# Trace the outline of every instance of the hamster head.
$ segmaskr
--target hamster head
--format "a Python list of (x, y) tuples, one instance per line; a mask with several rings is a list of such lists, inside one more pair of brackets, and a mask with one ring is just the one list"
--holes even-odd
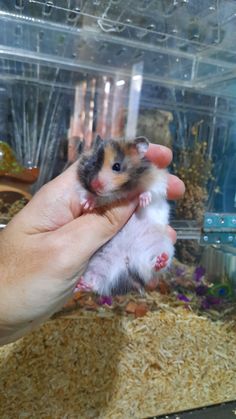
[(144, 137), (139, 137), (129, 141), (123, 140), (110, 140), (108, 141), (100, 139), (94, 142), (91, 149), (83, 154), (79, 160), (78, 173), (80, 181), (83, 187), (91, 193), (101, 197), (108, 197), (114, 195), (114, 197), (121, 192), (128, 192), (139, 188), (145, 177), (149, 175), (152, 169), (152, 163), (145, 158), (145, 154), (148, 148), (149, 144), (148, 140)]

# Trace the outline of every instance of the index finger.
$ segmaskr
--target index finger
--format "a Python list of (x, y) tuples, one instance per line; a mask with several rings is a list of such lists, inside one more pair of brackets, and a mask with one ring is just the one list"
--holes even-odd
[(150, 143), (147, 151), (145, 155), (145, 156), (160, 168), (164, 168), (168, 166), (171, 162), (173, 157), (172, 150), (167, 147), (160, 145)]

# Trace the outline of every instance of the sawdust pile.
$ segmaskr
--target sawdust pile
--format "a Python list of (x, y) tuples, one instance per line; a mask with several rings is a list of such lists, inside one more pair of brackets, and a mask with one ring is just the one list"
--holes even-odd
[(75, 311), (49, 321), (39, 329), (19, 341), (0, 348), (0, 419), (22, 418), (59, 419), (93, 418), (112, 419), (142, 418), (236, 399), (236, 327), (234, 322), (213, 321), (190, 312), (181, 307), (172, 308), (164, 303), (158, 311), (148, 313), (143, 317), (122, 316), (111, 312), (109, 316), (104, 316), (100, 313)]

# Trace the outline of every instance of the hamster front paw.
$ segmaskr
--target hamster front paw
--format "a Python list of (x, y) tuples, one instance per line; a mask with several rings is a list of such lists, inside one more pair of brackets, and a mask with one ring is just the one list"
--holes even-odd
[(151, 202), (152, 200), (152, 196), (151, 192), (147, 191), (148, 192), (143, 192), (143, 193), (139, 195), (139, 206), (143, 208), (147, 207)]
[(88, 197), (83, 199), (82, 199), (80, 203), (84, 210), (88, 211), (92, 211), (95, 207), (95, 201), (93, 197)]

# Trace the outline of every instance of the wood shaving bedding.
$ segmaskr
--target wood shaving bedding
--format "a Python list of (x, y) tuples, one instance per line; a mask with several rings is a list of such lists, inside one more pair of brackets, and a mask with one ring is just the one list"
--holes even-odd
[(236, 399), (236, 325), (234, 321), (215, 321), (198, 315), (181, 307), (171, 307), (165, 302), (159, 310), (146, 313), (143, 317), (125, 316), (108, 309), (103, 311), (110, 316), (102, 315), (95, 311), (78, 310), (68, 313), (63, 313), (57, 318), (52, 319), (32, 333), (16, 342), (0, 348), (0, 419), (22, 418), (59, 419), (84, 419), (91, 418), (114, 419), (144, 418)]

